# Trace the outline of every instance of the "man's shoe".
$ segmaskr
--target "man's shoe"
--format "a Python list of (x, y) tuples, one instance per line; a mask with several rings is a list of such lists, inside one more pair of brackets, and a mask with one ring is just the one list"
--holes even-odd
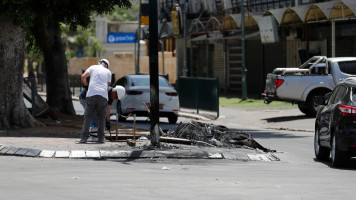
[(105, 143), (105, 138), (98, 138), (98, 143), (103, 144)]
[(82, 137), (80, 141), (79, 142), (79, 143), (83, 143), (83, 144), (87, 143), (87, 139), (89, 138), (85, 137)]

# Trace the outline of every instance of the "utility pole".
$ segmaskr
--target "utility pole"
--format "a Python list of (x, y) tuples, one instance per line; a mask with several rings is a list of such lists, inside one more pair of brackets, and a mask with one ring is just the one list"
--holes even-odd
[(136, 74), (138, 74), (140, 70), (140, 48), (141, 32), (141, 20), (142, 12), (141, 8), (142, 0), (140, 0), (139, 5), (140, 5), (139, 14), (138, 31), (137, 36), (138, 46), (137, 55), (136, 70), (135, 69)]
[(187, 41), (186, 35), (187, 29), (186, 31), (187, 27), (187, 21), (186, 19), (187, 15), (188, 7), (187, 3), (188, 4), (186, 0), (184, 0), (184, 7), (183, 24), (183, 32), (184, 42), (183, 46), (184, 50), (184, 59), (183, 57), (184, 61), (183, 72), (183, 76), (187, 76), (187, 70), (188, 72), (187, 63), (187, 47), (186, 49)]
[(151, 144), (156, 147), (160, 146), (159, 141), (159, 95), (158, 72), (158, 28), (157, 5), (157, 0), (150, 0), (149, 3), (150, 16), (149, 17), (149, 61), (150, 83), (150, 116), (151, 126), (150, 128)]
[(241, 31), (242, 53), (242, 100), (246, 100), (247, 98), (247, 85), (246, 74), (247, 74), (245, 54), (245, 20), (244, 8), (245, 10), (244, 4), (244, 0), (242, 0), (241, 3)]

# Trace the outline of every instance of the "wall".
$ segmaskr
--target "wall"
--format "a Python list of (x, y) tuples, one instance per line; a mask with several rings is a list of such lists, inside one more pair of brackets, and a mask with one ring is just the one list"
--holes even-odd
[[(107, 58), (110, 63), (110, 68), (111, 72), (115, 75), (116, 80), (121, 77), (128, 74), (135, 74), (135, 59), (132, 53), (116, 53), (115, 57)], [(97, 64), (100, 58), (73, 58), (69, 60), (68, 69), (68, 74), (82, 74), (82, 69), (86, 69), (93, 64)], [(169, 81), (172, 85), (176, 83), (176, 57), (173, 57), (172, 52), (164, 52), (164, 68), (165, 74), (169, 74)], [(144, 73), (149, 74), (149, 56), (141, 56), (140, 59), (140, 73)], [(159, 52), (159, 75), (163, 74), (162, 59), (162, 54), (163, 53)]]

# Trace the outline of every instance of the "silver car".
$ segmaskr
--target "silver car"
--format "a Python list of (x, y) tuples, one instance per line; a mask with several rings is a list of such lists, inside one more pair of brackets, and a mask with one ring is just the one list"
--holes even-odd
[[(112, 104), (110, 113), (114, 115), (119, 112), (119, 121), (123, 121), (127, 118), (123, 117), (131, 113), (137, 116), (149, 116), (149, 115), (145, 107), (145, 103), (148, 109), (150, 105), (150, 75), (127, 75), (122, 77), (116, 81), (113, 87), (120, 85), (124, 87), (126, 91), (126, 94), (120, 101), (114, 100)], [(179, 99), (177, 91), (171, 86), (166, 78), (159, 76), (159, 112), (160, 117), (167, 117), (170, 124), (171, 123), (176, 123), (178, 118), (179, 104)]]

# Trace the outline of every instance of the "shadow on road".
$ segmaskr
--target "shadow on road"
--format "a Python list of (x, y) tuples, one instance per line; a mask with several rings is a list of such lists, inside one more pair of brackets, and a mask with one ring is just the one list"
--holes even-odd
[(239, 131), (246, 132), (252, 135), (253, 138), (257, 138), (264, 139), (269, 138), (267, 139), (276, 138), (304, 138), (309, 137), (314, 135), (307, 136), (303, 135), (301, 135), (290, 134), (287, 132), (283, 132), (272, 130), (274, 131), (257, 130), (243, 129), (245, 130), (239, 129), (229, 129), (235, 131)]
[(340, 167), (333, 167), (331, 163), (331, 160), (325, 161), (320, 161), (315, 158), (314, 159), (315, 162), (318, 162), (324, 164), (329, 167), (332, 168), (334, 168), (336, 170), (356, 170), (356, 157), (354, 157), (352, 158), (345, 163), (344, 166)]
[(305, 115), (299, 115), (297, 116), (290, 116), (276, 117), (261, 119), (264, 120), (269, 123), (282, 122), (292, 121), (296, 120), (311, 119), (314, 117), (310, 117)]

